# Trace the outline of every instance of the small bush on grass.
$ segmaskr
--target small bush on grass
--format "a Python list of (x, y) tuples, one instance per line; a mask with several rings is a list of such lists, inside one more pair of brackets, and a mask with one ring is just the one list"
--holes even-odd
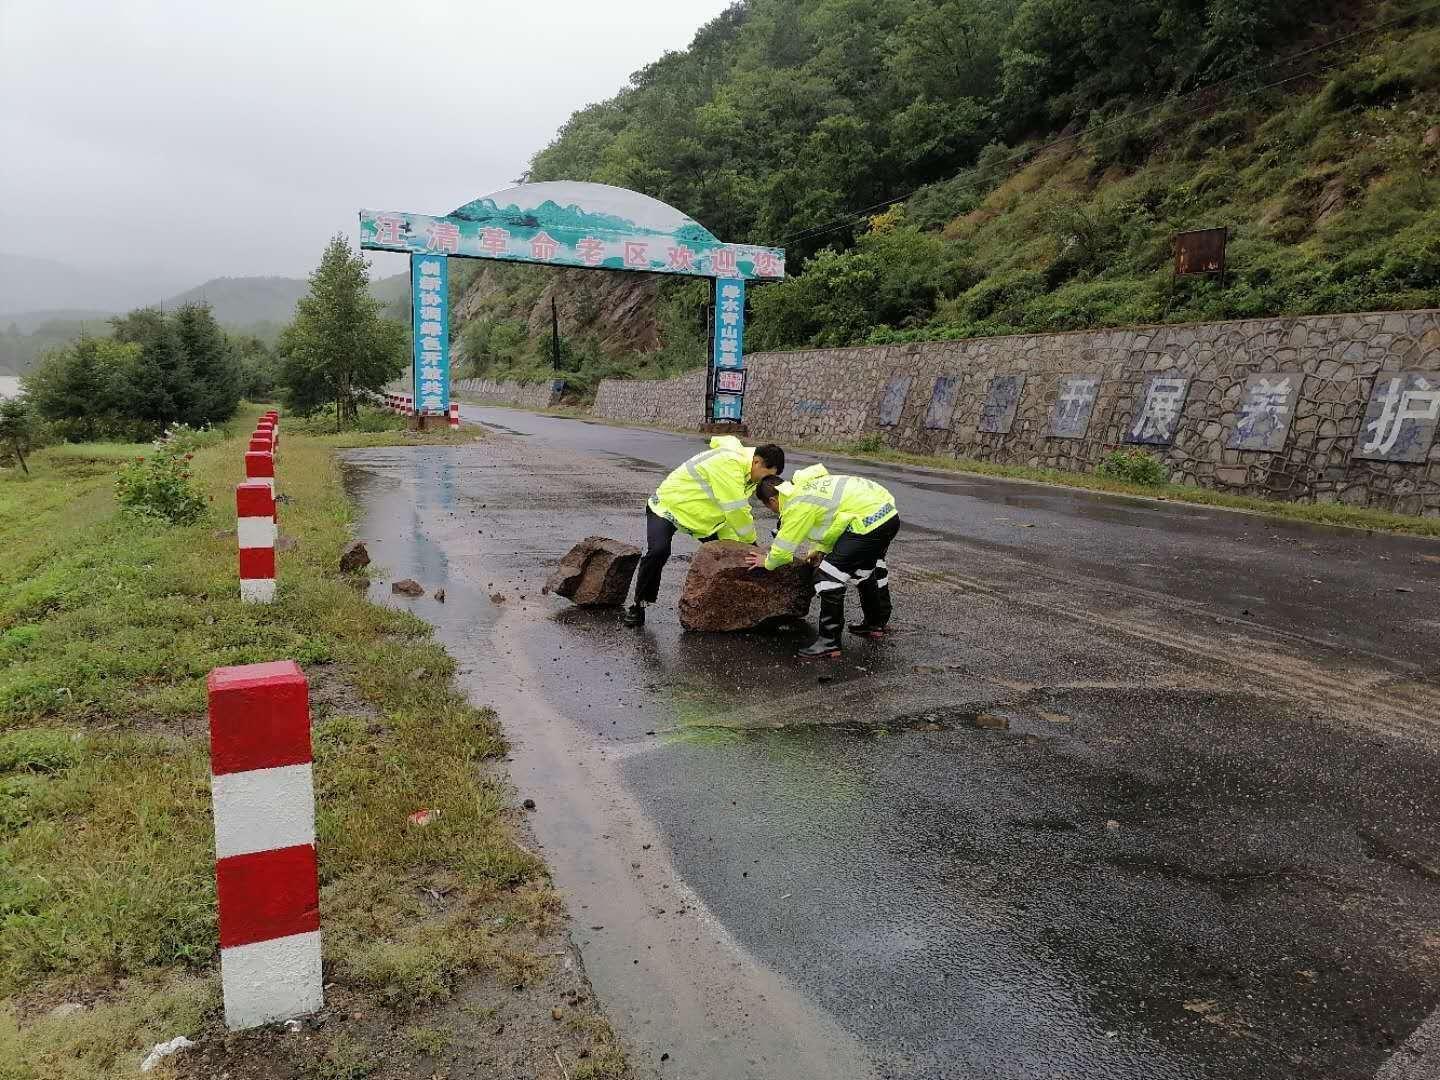
[(376, 408), (360, 406), (354, 417), (349, 419), (342, 425), (337, 422), (335, 405), (331, 404), (303, 417), (292, 417), (283, 422), (283, 430), (312, 435), (330, 435), (342, 432), (378, 433), (405, 429), (408, 422), (407, 416)]
[(850, 453), (859, 455), (880, 453), (886, 449), (886, 445), (882, 436), (873, 434), (851, 442), (845, 449)]
[(1146, 486), (1158, 486), (1164, 483), (1166, 478), (1164, 463), (1159, 459), (1141, 449), (1113, 450), (1100, 464), (1097, 470), (1100, 475)]
[(191, 462), (193, 455), (162, 440), (156, 443), (153, 454), (139, 457), (123, 469), (116, 482), (117, 500), (125, 512), (136, 516), (161, 520), (171, 524), (191, 524), (200, 520), (206, 513), (208, 503), (192, 481)]

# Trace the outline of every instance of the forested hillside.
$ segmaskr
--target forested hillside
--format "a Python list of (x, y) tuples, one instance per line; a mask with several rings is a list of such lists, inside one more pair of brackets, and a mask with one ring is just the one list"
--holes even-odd
[[(754, 290), (751, 348), (1070, 329), (1135, 322), (1440, 305), (1440, 33), (1436, 0), (1368, 4), (1289, 0), (746, 0), (701, 29), (689, 50), (666, 55), (637, 74), (616, 97), (577, 112), (533, 162), (528, 179), (591, 179), (640, 190), (684, 209), (728, 240), (781, 244), (791, 252), (790, 281)], [(1171, 291), (1171, 238), (1177, 230), (1229, 225), (1231, 273), (1226, 281), (1192, 280)]]

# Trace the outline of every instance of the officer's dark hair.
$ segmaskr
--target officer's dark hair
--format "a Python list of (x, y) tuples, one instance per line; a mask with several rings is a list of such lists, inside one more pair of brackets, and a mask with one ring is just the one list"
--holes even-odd
[(779, 489), (781, 482), (778, 476), (766, 476), (758, 483), (756, 495), (760, 502), (768, 505), (770, 502), (778, 500)]
[(774, 444), (765, 444), (757, 448), (755, 453), (767, 466), (776, 470), (777, 476), (783, 474), (785, 467), (785, 453), (782, 448)]

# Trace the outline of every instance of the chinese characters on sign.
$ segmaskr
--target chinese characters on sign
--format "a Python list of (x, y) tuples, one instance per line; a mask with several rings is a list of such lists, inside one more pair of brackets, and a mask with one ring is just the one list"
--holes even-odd
[(939, 377), (934, 382), (931, 401), (927, 410), (924, 422), (925, 429), (930, 430), (949, 429), (956, 405), (961, 381), (959, 377)]
[(713, 359), (714, 373), (712, 419), (740, 420), (743, 414), (744, 367), (743, 350), (745, 294), (745, 281), (737, 279), (718, 279), (715, 289), (716, 303), (714, 322)]
[(412, 260), (414, 402), (420, 412), (444, 412), (450, 403), (447, 257), (464, 257), (665, 274), (683, 274), (714, 279), (715, 312), (711, 370), (707, 387), (712, 419), (741, 420), (746, 380), (743, 347), (746, 280), (785, 278), (785, 253), (782, 249), (725, 243), (688, 215), (649, 196), (609, 185), (588, 182), (548, 181), (519, 184), (467, 202), (445, 215), (363, 210), (359, 214), (360, 249), (409, 253)]
[(450, 397), (448, 287), (448, 271), (446, 255), (411, 255), (412, 282), (413, 376), (415, 409), (420, 413), (430, 415), (446, 415)]
[(1269, 452), (1283, 451), (1294, 407), (1295, 386), (1300, 376), (1277, 373), (1253, 375), (1247, 381), (1238, 411), (1238, 421), (1228, 443), (1228, 448)]
[(715, 323), (715, 362), (718, 369), (738, 369), (743, 367), (743, 346), (745, 286), (743, 281), (737, 279), (717, 281), (717, 305)]
[(1145, 445), (1168, 446), (1173, 444), (1188, 389), (1188, 379), (1173, 376), (1151, 375), (1146, 381), (1139, 409), (1133, 424), (1126, 434), (1126, 442)]
[(1087, 432), (1102, 377), (1095, 375), (1071, 375), (1062, 378), (1059, 388), (1059, 393), (1051, 415), (1050, 432), (1051, 437), (1069, 439), (1082, 439)]
[(1025, 382), (1025, 376), (998, 376), (991, 381), (978, 428), (982, 433), (1008, 434), (1012, 428)]
[(1417, 463), (1425, 461), (1440, 423), (1440, 372), (1409, 371), (1392, 374), (1381, 373), (1377, 378), (1354, 455), (1356, 459)]
[[(668, 207), (660, 207), (672, 217), (664, 222), (653, 216), (637, 221), (572, 205), (563, 207), (547, 201), (537, 206), (508, 206), (503, 213), (479, 200), (442, 217), (404, 212), (360, 212), (360, 247), (364, 249), (498, 259), (578, 267), (582, 266), (733, 279), (781, 279), (786, 275), (784, 250), (723, 243), (698, 224)], [(516, 194), (527, 188), (549, 188), (548, 183), (511, 189)], [(597, 185), (573, 185), (577, 190)]]

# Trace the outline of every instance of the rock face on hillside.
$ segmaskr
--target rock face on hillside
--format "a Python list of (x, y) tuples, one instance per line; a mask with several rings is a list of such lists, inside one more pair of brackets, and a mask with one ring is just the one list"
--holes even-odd
[(639, 549), (629, 544), (599, 536), (591, 536), (582, 541), (567, 553), (544, 587), (543, 592), (556, 594), (584, 607), (614, 607), (623, 605), (641, 555)]
[(718, 541), (702, 545), (693, 558), (679, 604), (680, 622), (687, 631), (730, 632), (751, 629), (782, 619), (805, 619), (813, 595), (812, 572), (810, 566), (793, 564), (776, 571), (751, 570), (744, 561), (756, 548), (729, 541)]
[(551, 331), (551, 296), (555, 298), (561, 333), (566, 338), (581, 336), (594, 339), (605, 353), (616, 357), (656, 351), (661, 345), (657, 318), (658, 276), (638, 273), (597, 273), (579, 270), (549, 271), (545, 286), (538, 296), (528, 290), (514, 290), (516, 271), (524, 272), (524, 268), (488, 264), (473, 280), (455, 306), (455, 319), (460, 326), (476, 318), (495, 317), (525, 321), (530, 339), (548, 342)]

